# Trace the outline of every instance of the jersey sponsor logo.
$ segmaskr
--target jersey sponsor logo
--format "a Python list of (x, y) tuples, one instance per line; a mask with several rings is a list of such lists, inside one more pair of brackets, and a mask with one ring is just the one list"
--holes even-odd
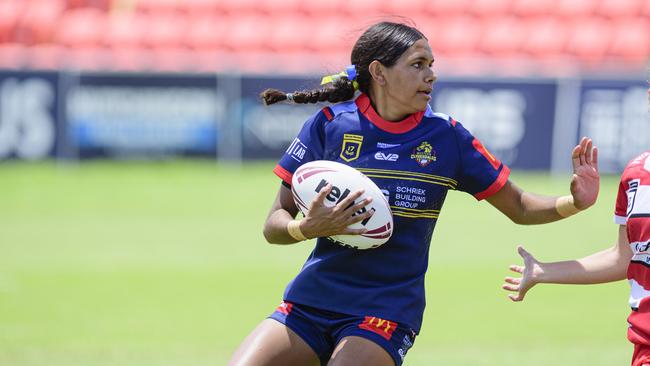
[(286, 151), (286, 153), (290, 155), (293, 159), (299, 162), (301, 162), (303, 159), (307, 150), (307, 147), (301, 142), (299, 138), (295, 138)]
[(359, 135), (349, 134), (344, 134), (340, 156), (344, 161), (349, 162), (354, 160), (358, 158), (360, 153), (361, 148), (363, 139), (363, 136)]
[(635, 179), (630, 181), (629, 180), (628, 186), (629, 184), (629, 188), (626, 192), (627, 194), (628, 202), (626, 216), (628, 216), (629, 217), (633, 210), (637, 191), (640, 183), (640, 179)]
[(390, 321), (376, 317), (365, 316), (363, 323), (359, 324), (359, 328), (373, 332), (381, 336), (387, 340), (391, 338), (393, 333), (397, 327), (398, 323)]
[(288, 315), (292, 310), (293, 304), (285, 301), (282, 301), (276, 309), (276, 311), (277, 311), (286, 315)]
[(376, 160), (385, 161), (390, 161), (394, 162), (398, 160), (399, 156), (398, 154), (392, 153), (388, 153), (379, 152), (375, 153), (374, 157)]
[(425, 167), (431, 163), (431, 162), (436, 161), (436, 152), (428, 142), (424, 141), (419, 146), (414, 149), (412, 154), (411, 154), (410, 158), (415, 160), (421, 167)]
[(392, 148), (401, 146), (401, 144), (392, 144), (380, 142), (379, 142), (376, 144), (377, 148), (384, 149)]
[[(343, 192), (338, 186), (332, 185), (330, 193), (325, 197), (327, 201), (338, 204), (346, 198), (351, 192), (347, 187)], [(328, 181), (322, 178), (318, 185), (315, 189), (315, 192), (318, 193), (324, 188), (328, 185)], [(368, 210), (366, 207), (362, 207), (360, 210), (353, 214), (353, 216), (357, 216), (364, 213)], [(359, 222), (364, 226), (369, 222), (370, 218), (369, 217)], [(370, 206), (369, 210), (373, 212), (377, 210)]]

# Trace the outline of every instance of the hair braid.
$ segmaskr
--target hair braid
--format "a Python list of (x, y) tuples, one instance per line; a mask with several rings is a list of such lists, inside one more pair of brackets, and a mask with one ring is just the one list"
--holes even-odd
[(276, 89), (266, 89), (259, 95), (265, 105), (270, 105), (285, 100), (289, 100), (299, 104), (303, 104), (323, 102), (335, 103), (352, 99), (354, 97), (355, 89), (352, 81), (345, 77), (340, 77), (333, 83), (323, 88), (308, 90), (296, 91), (289, 94)]

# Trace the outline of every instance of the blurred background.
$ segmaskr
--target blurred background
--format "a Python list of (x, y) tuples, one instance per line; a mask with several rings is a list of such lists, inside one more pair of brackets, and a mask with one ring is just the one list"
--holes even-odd
[(628, 289), (625, 283), (589, 287), (549, 286), (533, 290), (524, 304), (510, 304), (499, 289), (508, 265), (517, 261), (515, 244), (524, 244), (544, 261), (582, 256), (610, 245), (617, 235), (611, 220), (619, 175), (628, 160), (650, 148), (647, 84), (650, 61), (650, 0), (420, 0), (393, 2), (359, 0), (0, 0), (0, 365), (223, 365), (246, 334), (280, 302), (283, 288), (301, 266), (313, 243), (281, 247), (266, 245), (260, 231), (280, 181), (270, 172), (305, 120), (322, 106), (262, 105), (256, 96), (268, 86), (290, 91), (317, 87), (321, 76), (345, 69), (354, 40), (371, 24), (385, 19), (413, 24), (428, 37), (436, 59), (432, 107), (459, 120), (515, 172), (512, 179), (526, 190), (552, 195), (568, 194), (571, 149), (582, 135), (591, 136), (599, 148), (602, 185), (599, 201), (592, 209), (563, 222), (537, 227), (516, 227), (488, 205), (463, 194), (450, 193), (431, 245), (425, 325), (405, 365), (539, 365), (556, 364), (625, 365), (632, 349), (625, 339)]

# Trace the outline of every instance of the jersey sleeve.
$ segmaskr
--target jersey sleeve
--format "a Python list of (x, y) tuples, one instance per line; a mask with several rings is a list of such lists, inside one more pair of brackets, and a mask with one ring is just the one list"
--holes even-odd
[(473, 136), (468, 130), (463, 127), (461, 123), (456, 122), (452, 120), (453, 126), (456, 136), (460, 157), (460, 165), (458, 189), (471, 194), (478, 200), (482, 200), (489, 197), (499, 191), (506, 183), (510, 173), (510, 169), (489, 152), (478, 139)]
[(620, 225), (625, 225), (627, 222), (628, 196), (628, 186), (624, 177), (626, 172), (624, 172), (621, 178), (619, 185), (618, 192), (615, 205), (614, 222)]
[(332, 117), (325, 108), (306, 121), (298, 135), (291, 143), (273, 170), (276, 175), (282, 179), (285, 184), (291, 184), (293, 174), (298, 167), (308, 162), (322, 159), (324, 148), (324, 123)]

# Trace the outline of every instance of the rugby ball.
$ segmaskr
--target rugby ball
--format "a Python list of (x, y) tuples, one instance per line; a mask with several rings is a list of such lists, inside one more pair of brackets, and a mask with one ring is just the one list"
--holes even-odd
[(353, 192), (363, 188), (365, 192), (354, 202), (356, 203), (366, 197), (372, 197), (372, 202), (353, 215), (358, 215), (370, 210), (375, 211), (370, 218), (354, 224), (348, 227), (355, 229), (365, 228), (369, 231), (359, 235), (338, 235), (330, 237), (330, 239), (344, 246), (356, 249), (369, 249), (376, 248), (385, 243), (390, 239), (393, 229), (393, 217), (388, 201), (377, 185), (365, 175), (352, 167), (337, 162), (322, 160), (317, 160), (302, 165), (294, 173), (292, 179), (292, 188), (293, 198), (297, 206), (305, 216), (308, 215), (311, 202), (328, 183), (332, 184), (332, 189), (325, 199), (325, 205), (332, 207), (344, 199)]

